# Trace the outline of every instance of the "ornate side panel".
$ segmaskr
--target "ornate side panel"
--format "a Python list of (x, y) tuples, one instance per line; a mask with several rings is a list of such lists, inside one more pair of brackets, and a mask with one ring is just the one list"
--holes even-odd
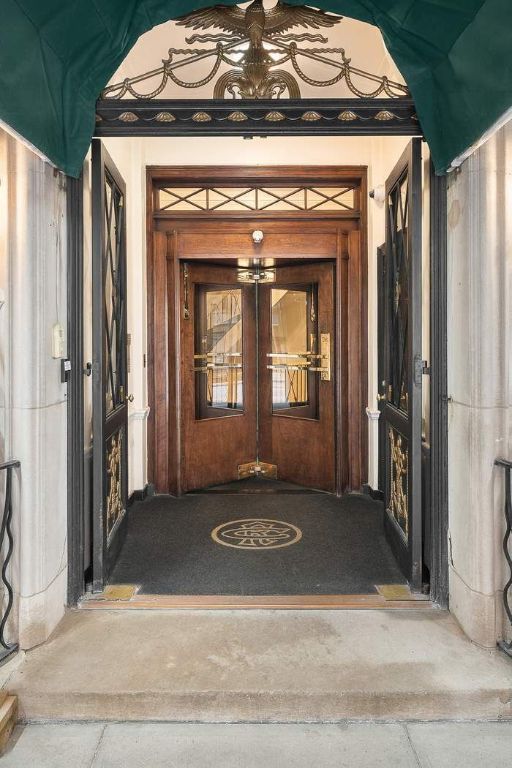
[(100, 142), (95, 140), (93, 144), (92, 162), (93, 216), (93, 580), (96, 591), (102, 589), (117, 556), (124, 535), (127, 504), (127, 344), (126, 321), (126, 255), (125, 184), (113, 162)]
[(386, 207), (387, 213), (385, 270), (382, 276), (383, 331), (382, 371), (379, 383), (379, 398), (381, 414), (381, 448), (384, 452), (383, 470), (385, 510), (384, 517), (386, 534), (393, 550), (413, 588), (421, 589), (423, 579), (422, 556), (422, 521), (421, 408), (423, 368), (421, 354), (421, 148), (419, 140), (413, 140), (395, 167), (386, 184)]
[(388, 435), (389, 445), (389, 472), (390, 476), (389, 495), (387, 506), (389, 512), (407, 540), (409, 528), (408, 487), (408, 440), (392, 427), (389, 427)]
[(124, 428), (122, 428), (108, 438), (106, 448), (107, 496), (106, 508), (107, 530), (107, 540), (108, 542), (126, 512), (126, 506), (124, 498), (123, 489), (124, 484), (123, 457), (125, 435)]

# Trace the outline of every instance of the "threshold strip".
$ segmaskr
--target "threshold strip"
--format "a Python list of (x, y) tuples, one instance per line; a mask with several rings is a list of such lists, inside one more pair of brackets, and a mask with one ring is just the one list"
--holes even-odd
[[(79, 603), (78, 608), (89, 610), (120, 610), (155, 609), (198, 610), (245, 610), (249, 609), (268, 610), (276, 609), (283, 610), (373, 610), (379, 609), (404, 610), (433, 609), (433, 604), (426, 596), (409, 594), (410, 596), (400, 598), (394, 597), (388, 599), (382, 594), (346, 595), (241, 595), (158, 595), (137, 593), (134, 586), (132, 596), (127, 596), (126, 592), (118, 597), (109, 592), (86, 595)], [(114, 584), (112, 590), (117, 589)]]

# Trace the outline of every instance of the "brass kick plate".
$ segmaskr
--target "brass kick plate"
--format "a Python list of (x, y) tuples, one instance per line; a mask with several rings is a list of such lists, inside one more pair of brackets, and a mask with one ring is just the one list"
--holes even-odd
[(101, 594), (96, 599), (115, 601), (128, 601), (133, 598), (137, 591), (136, 585), (122, 584), (110, 585), (106, 586)]
[(238, 479), (244, 479), (257, 476), (272, 479), (277, 479), (277, 466), (269, 463), (253, 461), (238, 466)]
[(321, 373), (321, 381), (331, 381), (331, 339), (329, 333), (321, 333), (320, 338), (320, 342), (321, 364), (323, 369)]
[(377, 592), (388, 601), (409, 601), (428, 600), (426, 596), (414, 593), (411, 593), (409, 586), (402, 584), (389, 584), (387, 585), (376, 585)]

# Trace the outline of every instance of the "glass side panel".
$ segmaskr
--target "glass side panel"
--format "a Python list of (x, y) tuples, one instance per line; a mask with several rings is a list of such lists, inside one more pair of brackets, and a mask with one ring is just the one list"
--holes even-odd
[(124, 298), (122, 294), (122, 263), (121, 242), (123, 206), (123, 197), (120, 191), (107, 175), (105, 181), (105, 200), (104, 221), (105, 233), (104, 272), (105, 277), (104, 286), (105, 316), (106, 401), (105, 405), (107, 414), (111, 412), (123, 402), (124, 372), (124, 360), (123, 353), (124, 335), (123, 318)]
[(409, 380), (407, 364), (407, 355), (409, 332), (408, 324), (409, 308), (409, 258), (408, 217), (409, 209), (408, 178), (406, 174), (391, 191), (388, 201), (388, 212), (390, 224), (390, 293), (389, 297), (390, 305), (390, 377), (388, 399), (396, 407), (406, 413), (408, 412), (408, 400)]
[(308, 310), (310, 310), (309, 291), (297, 289), (271, 288), (272, 357), (272, 402), (274, 411), (309, 404), (308, 359), (304, 354), (310, 350), (308, 344)]
[(206, 410), (210, 408), (227, 409), (241, 409), (243, 404), (242, 341), (243, 336), (242, 317), (242, 288), (210, 289), (204, 288), (199, 294), (199, 332), (196, 343), (196, 370), (198, 367), (199, 416), (212, 416)]

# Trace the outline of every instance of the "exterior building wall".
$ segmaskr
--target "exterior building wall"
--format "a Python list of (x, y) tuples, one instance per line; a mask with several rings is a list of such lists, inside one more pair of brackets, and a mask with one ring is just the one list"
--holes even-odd
[(61, 383), (60, 360), (52, 358), (52, 328), (59, 323), (65, 330), (67, 321), (66, 288), (66, 202), (65, 177), (7, 133), (0, 131), (0, 288), (4, 302), (0, 310), (0, 461), (14, 457), (21, 461), (21, 470), (16, 473), (13, 524), (15, 549), (10, 571), (15, 593), (15, 604), (8, 636), (11, 640), (18, 632), (21, 648), (29, 648), (46, 640), (62, 616), (66, 600), (67, 578), (67, 527), (66, 386)]
[(504, 471), (494, 467), (496, 457), (512, 458), (512, 125), (510, 122), (463, 163), (459, 171), (449, 177), (448, 211), (448, 349), (450, 410), (449, 415), (449, 503), (450, 607), (466, 633), (477, 643), (490, 648), (495, 647), (497, 638), (510, 630), (503, 621), (502, 591), (506, 578), (505, 560), (501, 548), (504, 526)]

